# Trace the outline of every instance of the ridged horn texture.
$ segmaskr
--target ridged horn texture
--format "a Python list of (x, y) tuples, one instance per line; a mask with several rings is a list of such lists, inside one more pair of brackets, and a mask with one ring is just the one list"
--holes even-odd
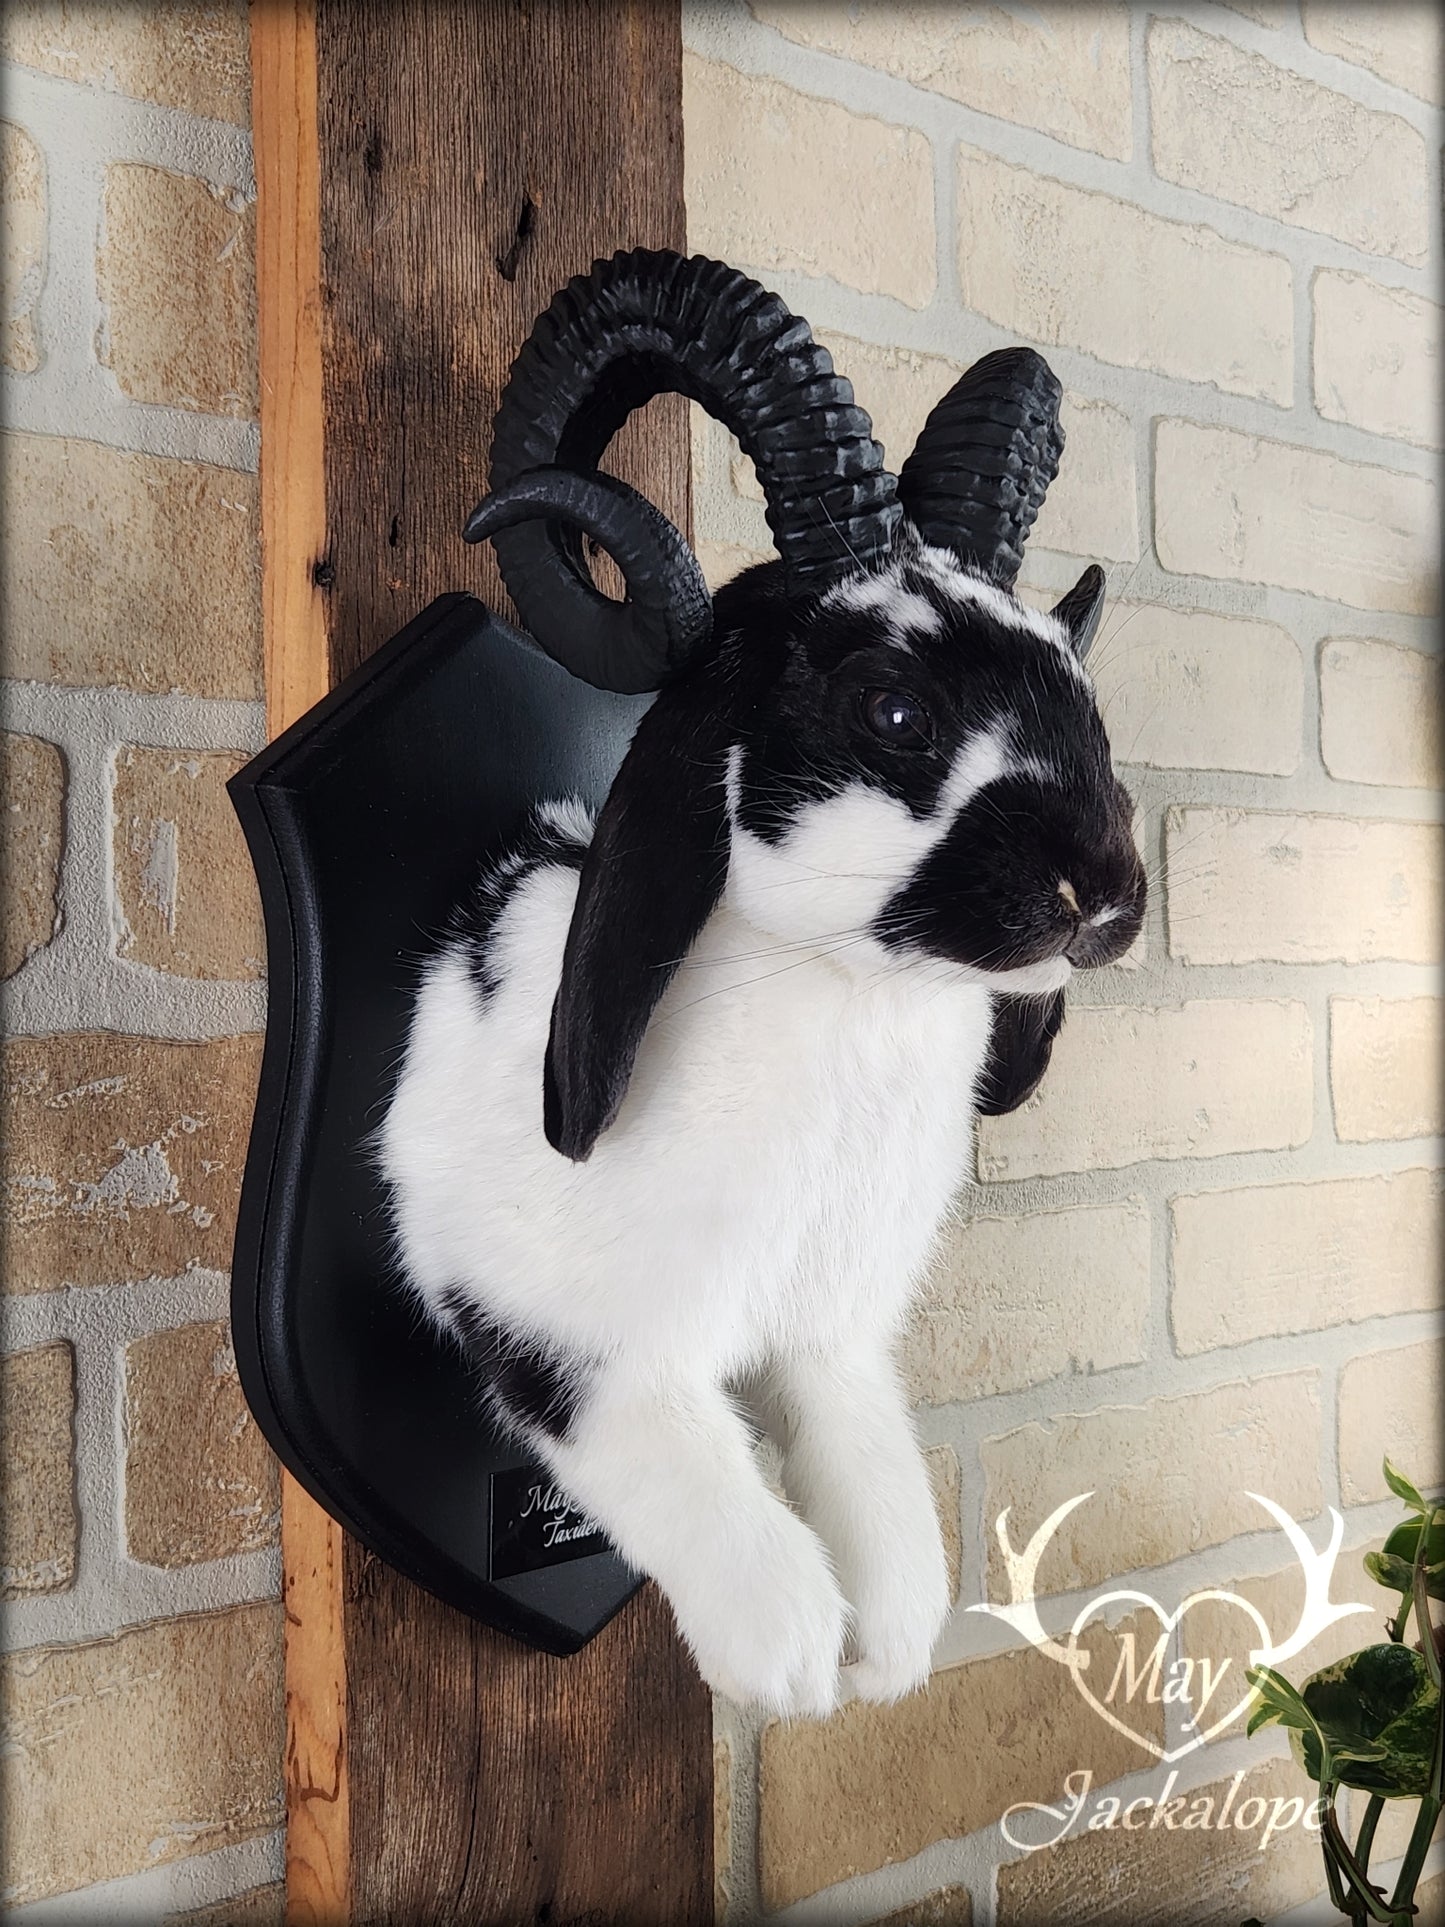
[[(623, 420), (658, 393), (675, 390), (698, 402), (732, 431), (758, 470), (769, 521), (790, 585), (813, 588), (882, 559), (890, 550), (902, 510), (869, 421), (827, 353), (779, 298), (728, 265), (699, 256), (640, 250), (620, 253), (569, 283), (539, 319), (513, 367), (494, 423), (489, 498), (466, 526), (469, 540), (493, 534), (505, 585), (536, 640), (576, 674), (602, 687), (633, 692), (654, 688), (685, 670), (709, 645), (712, 614), (695, 560), (678, 530), (634, 493), (612, 486), (584, 521), (570, 479), (596, 477), (597, 462)], [(628, 585), (628, 602), (619, 605), (597, 591), (585, 566), (579, 529), (590, 533), (617, 559)], [(487, 511), (500, 494), (520, 511), (524, 478), (530, 515)]]
[(978, 361), (934, 407), (899, 477), (899, 493), (909, 519), (929, 544), (947, 548), (1006, 588), (1011, 588), (1021, 567), (1023, 547), (1059, 465), (1065, 438), (1058, 418), (1062, 388), (1046, 361), (1031, 349), (997, 350)]

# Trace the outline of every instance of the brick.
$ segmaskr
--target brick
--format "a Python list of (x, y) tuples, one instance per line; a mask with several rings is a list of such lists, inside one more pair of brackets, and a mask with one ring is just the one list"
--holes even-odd
[(713, 1742), (713, 1848), (714, 1874), (714, 1918), (720, 1927), (726, 1917), (730, 1895), (732, 1786), (731, 1779), (731, 1750), (727, 1739), (718, 1737)]
[(166, 1927), (284, 1927), (285, 1905), (285, 1887), (282, 1881), (246, 1890), (232, 1898), (197, 1910), (167, 1915), (165, 1919)]
[(1410, 1169), (1377, 1176), (1261, 1186), (1180, 1196), (1171, 1200), (1172, 1278), (1171, 1315), (1177, 1349), (1185, 1355), (1262, 1338), (1440, 1306), (1442, 1174), (1432, 1170)]
[(1413, 614), (1433, 614), (1438, 604), (1438, 496), (1432, 480), (1338, 458), (1325, 452), (1180, 420), (1160, 420), (1156, 430), (1156, 547), (1162, 566), (1170, 572), (1270, 584), (1362, 608)]
[[(1206, 1732), (1245, 1697), (1244, 1671), (1260, 1642), (1260, 1628), (1244, 1609), (1225, 1598), (1204, 1597), (1181, 1616), (1181, 1648), (1198, 1662), (1208, 1661), (1220, 1686), (1204, 1718)], [(1328, 1591), (1334, 1604), (1365, 1604), (1371, 1611), (1342, 1617), (1329, 1624), (1281, 1668), (1297, 1683), (1382, 1636), (1381, 1616), (1386, 1597), (1362, 1569), (1362, 1558), (1371, 1541), (1345, 1542), (1336, 1560)], [(1304, 1574), (1276, 1525), (1261, 1508), (1256, 1511), (1257, 1527), (1272, 1534), (1274, 1550), (1291, 1562), (1261, 1575), (1239, 1576), (1220, 1584), (1217, 1590), (1240, 1598), (1257, 1611), (1271, 1642), (1284, 1645), (1299, 1626), (1305, 1602)], [(1240, 1713), (1219, 1729), (1218, 1739), (1243, 1737), (1254, 1701), (1251, 1695)], [(1328, 1533), (1313, 1527), (1307, 1535), (1319, 1549), (1328, 1543)]]
[[(1133, 429), (1128, 416), (1110, 404), (1066, 391), (1061, 410), (1067, 453), (1031, 537), (1032, 549), (1049, 548), (1090, 559), (1133, 561), (1139, 554)], [(851, 380), (858, 400), (872, 418), (875, 434), (896, 472), (910, 453), (931, 409), (965, 371), (962, 363), (896, 346), (883, 346), (821, 328), (817, 338), (832, 352), (837, 368)], [(744, 478), (742, 492), (760, 497), (751, 464), (739, 455), (735, 475)]]
[(1321, 754), (1331, 775), (1341, 780), (1380, 785), (1436, 789), (1445, 784), (1445, 744), (1439, 697), (1439, 658), (1386, 642), (1352, 637), (1338, 637), (1325, 640), (1320, 657), (1321, 707)]
[(971, 1927), (973, 1917), (970, 1890), (961, 1886), (950, 1886), (938, 1890), (924, 1898), (871, 1923), (869, 1927)]
[(157, 1332), (132, 1343), (126, 1350), (125, 1514), (127, 1551), (132, 1558), (157, 1567), (174, 1568), (275, 1544), (279, 1526), (279, 1489), (275, 1463), (244, 1400), (227, 1326), (219, 1321)]
[(1168, 914), (1170, 955), (1188, 963), (1434, 961), (1440, 954), (1438, 928), (1445, 851), (1439, 826), (1236, 809), (1172, 808), (1165, 815)]
[(0, 286), (4, 290), (3, 339), (0, 343), (0, 363), (22, 374), (35, 371), (42, 363), (37, 312), (47, 268), (47, 190), (43, 156), (28, 132), (17, 124), (0, 120), (0, 251)]
[(1154, 20), (1149, 27), (1148, 52), (1153, 162), (1161, 178), (1367, 251), (1422, 266), (1429, 246), (1426, 143), (1419, 133), (1399, 117), (1378, 111), (1179, 20)]
[[(935, 1841), (968, 1835), (993, 1822), (1009, 1805), (1022, 1800), (1057, 1800), (1067, 1773), (1089, 1768), (1100, 1786), (1140, 1765), (1139, 1745), (1101, 1720), (1074, 1689), (1068, 1670), (1032, 1648), (1018, 1648), (937, 1671), (923, 1690), (889, 1707), (852, 1701), (826, 1722), (768, 1723), (760, 1741), (759, 1871), (764, 1909), (773, 1910), (839, 1881), (911, 1858)], [(1157, 1706), (1142, 1714), (1142, 1729), (1162, 1738)], [(1092, 1652), (1114, 1638), (1102, 1632), (1081, 1642)]]
[(98, 1031), (10, 1039), (4, 1044), (3, 1149), (5, 1180), (3, 1277), (5, 1290), (23, 1292), (171, 1277), (199, 1267), (220, 1271), (230, 1268), (236, 1205), (260, 1061), (259, 1034), (188, 1044)]
[(145, 1625), (96, 1642), (9, 1653), (2, 1663), (7, 1766), (3, 1799), (7, 1848), (6, 1901), (12, 1905), (80, 1888), (250, 1838), (280, 1825), (283, 1730), (280, 1604), (267, 1603)]
[(1339, 1390), (1339, 1452), (1341, 1496), (1347, 1506), (1369, 1503), (1389, 1497), (1382, 1468), (1385, 1454), (1427, 1495), (1445, 1485), (1445, 1448), (1438, 1419), (1445, 1399), (1445, 1375), (1438, 1341), (1352, 1357), (1341, 1370)]
[[(1141, 1922), (1167, 1920), (1174, 1927), (1235, 1927), (1245, 1915), (1272, 1920), (1322, 1891), (1324, 1876), (1318, 1833), (1298, 1824), (1276, 1832), (1263, 1852), (1260, 1845), (1270, 1811), (1301, 1813), (1287, 1804), (1297, 1798), (1307, 1807), (1316, 1791), (1290, 1760), (1275, 1760), (1199, 1785), (1175, 1786), (1169, 1799), (1187, 1799), (1174, 1830), (1149, 1826), (1153, 1810), (1134, 1809), (1131, 1832), (1121, 1817), (1090, 1832), (1086, 1818), (1059, 1844), (999, 1867), (997, 1927), (1038, 1927), (1039, 1922), (1066, 1922), (1078, 1927), (1138, 1927)], [(1158, 1771), (1148, 1793), (1155, 1802), (1164, 1797), (1165, 1773)], [(1238, 1783), (1224, 1828), (1218, 1825), (1236, 1777)], [(1240, 1814), (1259, 1823), (1243, 1830), (1233, 1823)], [(1192, 1814), (1195, 1826), (1184, 1832), (1182, 1822)]]
[(1122, 763), (1148, 767), (1222, 769), (1273, 775), (1291, 775), (1299, 763), (1304, 673), (1299, 648), (1286, 630), (1272, 623), (1155, 605), (1120, 603), (1110, 612), (1089, 663), (1113, 744)]
[(1269, 30), (1279, 30), (1295, 18), (1295, 7), (1286, 0), (1221, 0), (1230, 10)]
[(1309, 1139), (1313, 1113), (1311, 1024), (1304, 1005), (1286, 1000), (1217, 1000), (1186, 1002), (1174, 1008), (1082, 1007), (1072, 1010), (1056, 1045), (1048, 1077), (1035, 1097), (1013, 1114), (979, 1121), (979, 1175), (985, 1182), (1124, 1165), (1151, 1158), (1208, 1157), (1253, 1150), (1293, 1148)]
[(914, 130), (858, 114), (785, 85), (688, 54), (684, 56), (684, 117), (688, 132), (685, 163), (689, 242), (694, 249), (759, 270), (783, 269), (832, 278), (863, 292), (891, 295), (915, 310), (929, 305), (936, 287), (932, 155), (927, 137)]
[(962, 1575), (962, 1552), (960, 1502), (960, 1469), (957, 1456), (952, 1447), (944, 1445), (926, 1449), (924, 1455), (938, 1512), (948, 1568), (951, 1598), (958, 1599)]
[(69, 1343), (54, 1343), (5, 1357), (0, 1363), (0, 1452), (7, 1500), (0, 1512), (0, 1595), (7, 1599), (69, 1590), (75, 1575), (77, 1535), (73, 1465), (74, 1357)]
[(117, 953), (134, 961), (184, 977), (238, 981), (265, 978), (265, 945), (258, 890), (225, 783), (246, 762), (244, 756), (126, 746), (117, 753), (113, 805), (114, 869), (119, 917)]
[(1089, 1373), (1144, 1359), (1150, 1294), (1150, 1227), (1148, 1210), (1140, 1199), (1098, 1206), (1037, 1212), (1018, 1217), (976, 1217), (949, 1233), (905, 1336), (901, 1361), (913, 1399), (934, 1405), (1014, 1391), (1072, 1373)]
[(254, 207), (237, 188), (222, 190), (198, 178), (129, 162), (110, 164), (104, 177), (103, 240), (96, 261), (98, 291), (105, 313), (97, 356), (131, 399), (248, 420), (257, 415), (255, 241)]
[(0, 731), (0, 792), (4, 802), (3, 902), (0, 911), (0, 975), (8, 979), (55, 935), (60, 923), (59, 892), (64, 836), (65, 768), (61, 751), (46, 740)]
[[(1305, 1371), (1218, 1385), (1201, 1392), (1056, 1417), (983, 1440), (979, 1453), (985, 1481), (984, 1517), (991, 1523), (1007, 1507), (1012, 1541), (1017, 1550), (1061, 1502), (1085, 1492), (1095, 1495), (1062, 1521), (1040, 1562), (1036, 1584), (1039, 1595), (1070, 1591), (1143, 1568), (1162, 1566), (1260, 1527), (1260, 1514), (1247, 1492), (1263, 1490), (1301, 1522), (1317, 1515), (1323, 1504), (1317, 1460), (1321, 1415), (1317, 1373)], [(990, 1596), (1003, 1601), (1009, 1596), (999, 1549), (990, 1532)]]
[(973, 108), (1111, 158), (1125, 160), (1132, 154), (1128, 10), (1125, 5), (1077, 4), (1049, 13), (992, 7), (959, 9), (917, 0), (832, 0), (801, 6), (794, 0), (747, 0), (754, 16), (790, 39), (895, 76)]
[(177, 690), (208, 698), (258, 698), (263, 694), (260, 601), (259, 515), (256, 476), (218, 467), (129, 452), (74, 438), (13, 434), (3, 438), (10, 508), (6, 541), (0, 554), (0, 619), (6, 639), (7, 672), (14, 677), (76, 686), (113, 685), (154, 695)]
[[(1227, 241), (1208, 227), (1167, 220), (1112, 197), (1063, 183), (962, 145), (958, 158), (958, 265), (963, 303), (1001, 326), (1040, 343), (1078, 348), (1107, 362), (1214, 384), (1223, 390), (1289, 404), (1293, 385), (1292, 273), (1283, 257)], [(1218, 301), (1220, 286), (1231, 289), (1228, 303)]]
[(1330, 1080), (1337, 1136), (1348, 1143), (1438, 1135), (1445, 1127), (1441, 1001), (1430, 997), (1396, 999), (1331, 997), (1330, 1004)]
[(1427, 447), (1439, 447), (1442, 394), (1439, 344), (1443, 312), (1435, 303), (1402, 289), (1386, 287), (1361, 275), (1321, 270), (1313, 279), (1313, 391), (1319, 414), (1375, 433)]
[(701, 538), (695, 542), (694, 547), (708, 587), (713, 592), (745, 569), (770, 558), (762, 554), (734, 544)]
[(1440, 106), (1445, 97), (1441, 82), (1442, 45), (1440, 13), (1433, 0), (1394, 0), (1383, 6), (1376, 0), (1356, 0), (1355, 4), (1341, 4), (1341, 0), (1303, 0), (1302, 11), (1305, 36), (1314, 47), (1366, 68), (1393, 85)]
[(208, 5), (182, 4), (175, 0), (151, 0), (149, 5), (96, 7), (81, 0), (8, 0), (0, 42), (8, 59), (96, 89), (115, 92), (249, 127), (249, 41), (245, 0), (220, 0)]

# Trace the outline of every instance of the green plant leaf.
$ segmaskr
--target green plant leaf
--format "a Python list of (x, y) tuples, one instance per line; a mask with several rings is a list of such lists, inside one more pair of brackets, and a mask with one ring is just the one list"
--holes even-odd
[(1387, 1454), (1383, 1461), (1383, 1474), (1390, 1491), (1422, 1516), (1429, 1510), (1423, 1497), (1416, 1488), (1392, 1463)]
[(1316, 1724), (1313, 1714), (1292, 1683), (1266, 1664), (1246, 1668), (1246, 1677), (1259, 1695), (1261, 1704), (1253, 1711), (1246, 1730), (1251, 1735), (1262, 1727), (1273, 1723), (1314, 1732)]
[[(1410, 1594), (1414, 1581), (1413, 1556), (1402, 1556), (1387, 1549), (1382, 1552), (1365, 1554), (1363, 1561), (1365, 1572), (1384, 1588), (1404, 1595)], [(1445, 1600), (1445, 1561), (1429, 1564), (1425, 1567), (1426, 1589), (1429, 1596), (1438, 1600)]]
[[(1382, 1548), (1384, 1553), (1398, 1557), (1410, 1564), (1414, 1563), (1423, 1521), (1417, 1517), (1400, 1522), (1388, 1536)], [(1445, 1513), (1436, 1512), (1432, 1518), (1427, 1535), (1426, 1556), (1429, 1564), (1445, 1563)]]
[(1330, 1755), (1341, 1782), (1391, 1798), (1421, 1797), (1428, 1791), (1435, 1729), (1440, 1707), (1440, 1691), (1431, 1681), (1423, 1655), (1399, 1643), (1371, 1646), (1313, 1675), (1298, 1696), (1311, 1718), (1308, 1727), (1289, 1720), (1291, 1747), (1309, 1777), (1319, 1779)]

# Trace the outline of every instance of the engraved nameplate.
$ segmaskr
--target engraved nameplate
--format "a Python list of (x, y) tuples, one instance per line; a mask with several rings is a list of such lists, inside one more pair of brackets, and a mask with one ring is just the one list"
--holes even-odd
[(491, 1474), (490, 1577), (495, 1580), (550, 1567), (605, 1551), (608, 1544), (605, 1534), (572, 1505), (566, 1494), (540, 1468), (525, 1466)]

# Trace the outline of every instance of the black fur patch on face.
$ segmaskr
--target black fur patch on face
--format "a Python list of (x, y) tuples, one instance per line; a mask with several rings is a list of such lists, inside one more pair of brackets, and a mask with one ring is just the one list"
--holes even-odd
[(1033, 1095), (1047, 1070), (1053, 1043), (1063, 1023), (1065, 1011), (1064, 993), (1059, 991), (1047, 996), (1001, 996), (996, 1000), (987, 1056), (979, 1080), (974, 1107), (980, 1116), (1000, 1115), (1017, 1109)]
[(586, 1390), (580, 1372), (556, 1359), (537, 1343), (520, 1338), (485, 1316), (463, 1292), (453, 1289), (442, 1295), (444, 1311), (469, 1360), (479, 1369), (489, 1401), (505, 1421), (525, 1436), (530, 1431), (561, 1443), (567, 1438)]
[(498, 921), (517, 888), (539, 869), (553, 864), (581, 872), (587, 845), (539, 813), (533, 813), (506, 854), (486, 869), (469, 898), (455, 910), (448, 936), (464, 955), (472, 983), (484, 1005), (499, 985), (492, 963), (491, 949)]

